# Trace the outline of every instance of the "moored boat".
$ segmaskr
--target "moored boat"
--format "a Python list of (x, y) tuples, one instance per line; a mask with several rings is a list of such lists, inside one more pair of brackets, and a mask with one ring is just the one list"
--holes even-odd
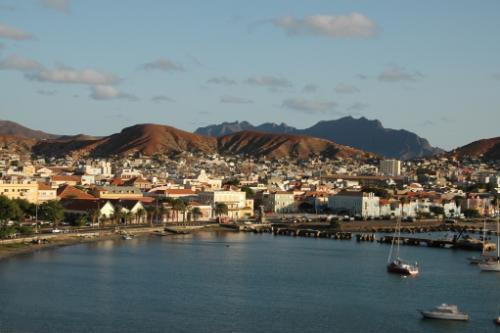
[(419, 310), (423, 317), (426, 318), (431, 319), (450, 320), (465, 321), (469, 320), (469, 316), (467, 313), (459, 311), (457, 305), (443, 303), (435, 308), (430, 310)]
[(403, 262), (401, 259), (397, 258), (391, 262), (387, 265), (387, 268), (388, 272), (392, 273), (401, 274), (399, 275), (413, 276), (417, 275), (419, 272), (418, 266), (417, 264), (413, 265)]

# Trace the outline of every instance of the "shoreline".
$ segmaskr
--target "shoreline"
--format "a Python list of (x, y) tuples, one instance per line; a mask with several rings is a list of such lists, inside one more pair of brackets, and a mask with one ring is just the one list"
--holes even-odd
[[(111, 240), (120, 240), (124, 231), (136, 238), (143, 237), (152, 236), (164, 230), (164, 226), (159, 227), (148, 227), (129, 229), (124, 229), (117, 231), (97, 231), (93, 233), (50, 235), (35, 236), (27, 237), (21, 239), (5, 242), (0, 241), (0, 261), (17, 256), (44, 250), (89, 243)], [(202, 227), (204, 228), (189, 230), (193, 233), (201, 231), (228, 231), (215, 226)], [(30, 241), (36, 239), (44, 239), (48, 242), (36, 244)], [(162, 237), (170, 235), (168, 234)], [(173, 232), (171, 235), (174, 236)]]

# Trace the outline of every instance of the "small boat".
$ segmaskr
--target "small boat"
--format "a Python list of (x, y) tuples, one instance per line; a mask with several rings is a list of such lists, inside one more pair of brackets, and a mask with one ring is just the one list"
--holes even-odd
[(475, 256), (469, 257), (466, 259), (468, 260), (470, 264), (477, 265), (485, 263), (492, 261), (496, 261), (498, 258), (494, 256), (486, 255), (482, 255), (478, 257)]
[[(403, 261), (399, 256), (401, 239), (401, 218), (399, 218), (396, 225), (396, 228), (393, 235), (389, 254), (387, 262), (387, 272), (407, 276), (415, 276), (419, 274), (419, 269), (418, 264), (412, 265)], [(395, 259), (393, 259), (393, 250), (395, 241), (397, 242)]]
[(391, 262), (387, 265), (387, 268), (388, 272), (408, 276), (416, 276), (419, 272), (418, 266), (417, 264), (413, 265), (403, 262), (401, 259), (397, 258)]
[[(497, 238), (496, 251), (497, 249), (496, 257), (492, 260), (487, 261), (482, 263), (477, 264), (481, 270), (481, 271), (490, 272), (500, 272), (500, 221), (498, 215), (496, 221), (497, 233)], [(498, 203), (497, 205), (497, 212), (498, 210)]]
[(125, 240), (132, 240), (132, 236), (128, 234), (124, 234), (123, 236), (122, 234), (122, 239)]
[(452, 320), (465, 321), (469, 320), (469, 314), (459, 311), (457, 305), (447, 304), (444, 303), (431, 310), (419, 310), (423, 317), (431, 319)]
[(480, 263), (478, 265), (481, 270), (481, 271), (490, 272), (500, 272), (500, 260), (495, 260), (493, 261), (488, 261)]
[(500, 316), (499, 316), (495, 318), (494, 321), (495, 324), (500, 326)]

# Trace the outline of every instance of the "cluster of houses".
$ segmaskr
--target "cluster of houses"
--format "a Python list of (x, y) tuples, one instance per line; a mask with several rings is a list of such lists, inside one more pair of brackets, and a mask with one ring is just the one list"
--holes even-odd
[[(67, 214), (93, 216), (96, 220), (110, 219), (119, 212), (122, 220), (129, 223), (144, 223), (151, 219), (151, 212), (155, 211), (154, 221), (165, 222), (183, 220), (208, 221), (222, 215), (228, 219), (245, 220), (263, 212), (267, 214), (291, 214), (304, 212), (346, 215), (363, 219), (403, 217), (461, 217), (466, 211), (474, 211), (480, 216), (493, 216), (498, 213), (491, 199), (499, 192), (500, 180), (497, 165), (488, 165), (478, 161), (460, 162), (443, 159), (402, 162), (395, 160), (381, 160), (379, 165), (360, 163), (356, 161), (324, 161), (316, 159), (296, 162), (257, 160), (241, 158), (205, 157), (201, 158), (189, 157), (176, 160), (143, 158), (112, 160), (103, 159), (73, 160), (69, 159), (52, 161), (19, 159), (13, 163), (11, 157), (0, 161), (0, 194), (10, 198), (21, 198), (36, 204), (59, 199)], [(175, 200), (184, 202), (180, 212), (172, 204)], [(227, 208), (221, 212), (216, 210), (217, 204), (223, 204)], [(487, 187), (479, 188), (478, 183)]]

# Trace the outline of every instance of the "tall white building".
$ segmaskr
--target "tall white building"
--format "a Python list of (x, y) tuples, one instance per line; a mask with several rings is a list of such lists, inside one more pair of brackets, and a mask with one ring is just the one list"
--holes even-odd
[(379, 170), (380, 168), (380, 173), (385, 176), (393, 176), (391, 177), (400, 176), (401, 174), (401, 161), (394, 159), (387, 159), (385, 160), (381, 160), (380, 163)]

